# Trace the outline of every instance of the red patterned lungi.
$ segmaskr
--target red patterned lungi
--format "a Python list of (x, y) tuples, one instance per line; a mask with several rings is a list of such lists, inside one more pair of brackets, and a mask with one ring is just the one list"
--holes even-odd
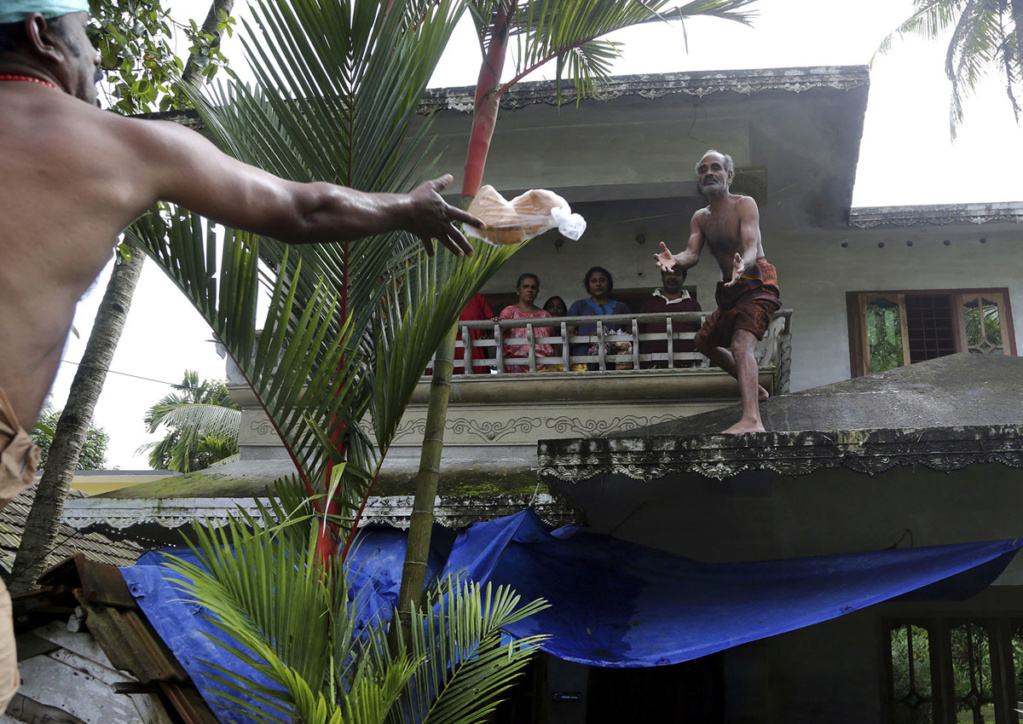
[(718, 309), (705, 321), (696, 338), (703, 341), (710, 347), (730, 347), (735, 330), (742, 329), (753, 333), (758, 340), (762, 339), (775, 313), (781, 306), (776, 270), (765, 258), (759, 258), (751, 269), (744, 273), (734, 286), (726, 287), (724, 281), (718, 282), (715, 295)]

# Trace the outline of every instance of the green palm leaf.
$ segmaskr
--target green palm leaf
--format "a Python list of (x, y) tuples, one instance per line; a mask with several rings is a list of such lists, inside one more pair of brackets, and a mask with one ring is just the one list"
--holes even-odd
[[(755, 0), (696, 0), (678, 5), (665, 0), (522, 0), (517, 3), (512, 32), (516, 49), (516, 77), (505, 85), (509, 86), (549, 60), (557, 58), (557, 79), (564, 77), (572, 80), (580, 97), (591, 94), (594, 87), (607, 81), (611, 70), (610, 59), (617, 55), (620, 44), (598, 40), (609, 33), (638, 24), (701, 16), (715, 17), (750, 24), (755, 13), (744, 9)], [(496, 3), (488, 0), (478, 3), (473, 17), (487, 17)], [(480, 42), (489, 43), (489, 37)]]
[(1023, 18), (1017, 0), (914, 0), (915, 11), (898, 28), (882, 40), (877, 53), (889, 53), (895, 38), (912, 33), (931, 40), (953, 28), (945, 58), (945, 72), (952, 84), (950, 103), (950, 132), (953, 139), (964, 118), (964, 102), (988, 69), (994, 67), (1004, 75), (1007, 93), (1018, 123), (1021, 111), (1019, 94), (1023, 92), (1023, 27), (1019, 26)]
[(201, 566), (173, 558), (169, 565), (186, 577), (181, 589), (209, 609), (213, 623), (236, 643), (218, 640), (228, 651), (274, 683), (268, 687), (228, 666), (218, 666), (214, 679), (230, 691), (224, 698), (238, 711), (266, 722), (288, 722), (297, 714), (305, 722), (381, 722), (385, 721), (482, 722), (543, 638), (504, 642), (501, 629), (547, 607), (541, 600), (520, 607), (520, 599), (511, 590), (446, 579), (427, 592), (422, 609), (414, 614), (412, 640), (389, 643), (388, 622), (378, 622), (357, 635), (359, 618), (365, 602), (349, 590), (344, 569), (321, 565), (314, 552), (318, 516), (297, 482), (278, 485), (276, 500), (253, 517), (243, 512), (218, 529), (194, 524), (194, 551)]
[[(213, 226), (181, 209), (167, 207), (140, 220), (130, 232), (198, 308), (234, 360), (294, 460), (297, 476), (255, 520), (244, 515), (220, 529), (197, 533), (197, 549), (209, 574), (182, 565), (193, 581), (192, 591), (235, 639), (234, 653), (276, 683), (269, 687), (221, 668), (217, 679), (239, 693), (228, 697), (235, 707), (263, 721), (286, 721), (295, 712), (307, 721), (377, 721), (413, 707), (412, 698), (433, 692), (448, 720), (475, 721), (482, 708), (465, 706), (471, 688), (493, 701), (508, 681), (504, 661), (518, 672), (536, 641), (502, 646), (497, 630), (509, 614), (492, 615), (479, 589), (447, 587), (453, 609), (494, 621), (481, 644), (468, 636), (482, 635), (479, 625), (446, 619), (432, 624), (435, 637), (411, 642), (409, 656), (390, 652), (384, 627), (369, 637), (357, 637), (343, 577), (319, 557), (316, 544), (328, 522), (348, 537), (424, 367), (466, 303), (518, 247), (479, 247), (475, 257), (427, 259), (418, 241), (403, 233), (341, 243), (289, 247), (286, 242)], [(464, 5), (456, 0), (412, 0), (382, 4), (374, 0), (256, 0), (252, 21), (242, 32), (257, 78), (255, 86), (221, 85), (204, 97), (190, 90), (199, 113), (221, 147), (243, 160), (296, 181), (328, 180), (371, 191), (404, 191), (431, 170), (427, 123), (416, 117), (419, 99)], [(478, 652), (456, 665), (470, 690), (434, 671), (433, 690), (415, 686), (429, 677), (424, 656), (443, 661), (448, 649), (437, 642), (463, 641), (456, 650)], [(257, 299), (268, 312), (257, 333)], [(386, 653), (366, 654), (370, 640)], [(326, 516), (328, 497), (341, 505)]]

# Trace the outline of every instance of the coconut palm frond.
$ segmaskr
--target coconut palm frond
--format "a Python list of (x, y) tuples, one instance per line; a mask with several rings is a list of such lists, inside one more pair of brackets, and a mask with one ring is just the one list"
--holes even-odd
[(283, 259), (283, 268), (270, 295), (263, 333), (257, 338), (255, 329), (258, 241), (239, 231), (224, 235), (220, 262), (213, 253), (219, 241), (197, 233), (204, 223), (196, 216), (174, 212), (157, 224), (149, 216), (136, 223), (127, 233), (162, 264), (173, 280), (204, 315), (237, 364), (307, 480), (319, 479), (333, 452), (315, 444), (318, 434), (305, 423), (308, 418), (318, 420), (330, 438), (344, 425), (352, 426), (359, 411), (346, 408), (346, 391), (357, 376), (350, 374), (356, 363), (353, 358), (343, 358), (350, 326), (336, 327), (337, 296), (321, 281), (313, 285), (309, 303), (300, 311), (296, 303), (297, 284), (288, 284), (293, 278), (302, 278), (301, 261), (291, 276), (286, 253)]
[(202, 436), (233, 437), (237, 439), (240, 421), (241, 411), (218, 404), (183, 402), (158, 403), (151, 408), (148, 417), (148, 432), (153, 433), (161, 426), (180, 429), (194, 429)]
[(480, 242), (475, 245), (476, 253), (470, 257), (456, 257), (450, 254), (438, 255), (431, 259), (422, 254), (406, 266), (403, 274), (393, 274), (390, 278), (389, 291), (383, 300), (382, 311), (375, 319), (373, 352), (374, 364), (370, 366), (372, 378), (372, 415), (377, 444), (385, 451), (393, 438), (402, 415), (435, 350), (462, 310), (479, 290), (519, 248), (522, 244), (496, 247)]
[(697, 16), (715, 17), (750, 24), (755, 14), (745, 8), (755, 0), (697, 0), (679, 5), (672, 4), (667, 0), (569, 0), (557, 3), (541, 0), (522, 0), (516, 13), (514, 28), (518, 50), (517, 76), (521, 77), (543, 64), (567, 52), (575, 55), (575, 62), (558, 60), (558, 78), (564, 77), (572, 81), (581, 95), (590, 94), (595, 86), (609, 79), (608, 54), (615, 46), (604, 43), (583, 48), (611, 32), (642, 23), (680, 20)]
[(405, 721), (404, 715), (414, 711), (419, 721), (458, 722), (478, 721), (495, 706), (498, 695), (523, 668), (541, 637), (506, 642), (501, 629), (546, 607), (542, 600), (523, 606), (511, 590), (444, 579), (427, 594), (422, 611), (414, 613), (412, 641), (388, 643), (388, 621), (364, 621), (365, 591), (350, 592), (346, 568), (323, 565), (313, 552), (318, 518), (299, 484), (278, 484), (276, 500), (253, 516), (242, 513), (219, 528), (194, 524), (196, 565), (173, 557), (168, 564), (185, 578), (180, 588), (208, 609), (212, 621), (226, 635), (217, 642), (237, 658), (240, 666), (217, 666), (214, 678), (227, 691), (220, 696), (238, 711), (267, 722), (290, 721), (297, 715), (304, 721)]
[(1018, 123), (1020, 115), (1019, 95), (1023, 92), (1023, 30), (1018, 25), (1018, 10), (1004, 0), (915, 0), (915, 11), (898, 28), (882, 40), (875, 55), (891, 52), (895, 38), (910, 34), (916, 34), (926, 39), (937, 38), (952, 27), (952, 33), (946, 53), (945, 72), (952, 84), (950, 103), (950, 133), (953, 140), (964, 117), (964, 102), (988, 69), (994, 65), (1004, 74), (1006, 89)]
[[(503, 633), (504, 628), (549, 607), (541, 598), (520, 607), (520, 597), (508, 588), (445, 577), (427, 592), (421, 609), (413, 609), (410, 641), (406, 642), (412, 655), (421, 657), (422, 662), (399, 701), (397, 711), (412, 711), (412, 719), (440, 724), (484, 721), (500, 702), (500, 695), (521, 672), (538, 646), (549, 637), (543, 635), (512, 640)], [(392, 713), (391, 722), (405, 721)]]
[[(193, 524), (196, 542), (192, 548), (201, 565), (197, 566), (175, 558), (170, 566), (184, 575), (183, 590), (192, 595), (208, 609), (216, 626), (228, 636), (221, 643), (248, 667), (221, 669), (220, 684), (237, 689), (240, 701), (253, 691), (260, 695), (257, 705), (266, 706), (266, 698), (278, 699), (277, 709), (287, 711), (303, 693), (287, 687), (295, 682), (286, 671), (307, 682), (322, 682), (331, 668), (331, 624), (338, 602), (346, 599), (343, 582), (330, 567), (323, 567), (316, 555), (316, 523), (312, 517), (281, 527), (270, 509), (263, 509), (258, 520), (242, 515), (217, 528)], [(277, 686), (266, 686), (267, 679)]]
[[(608, 40), (595, 40), (581, 44), (577, 47), (558, 56), (556, 60), (558, 77), (568, 77), (574, 80), (577, 102), (594, 93), (596, 88), (610, 80), (613, 62), (620, 54), (620, 43)], [(560, 83), (558, 87), (559, 103), (561, 88)]]
[[(945, 72), (952, 84), (950, 108), (950, 131), (953, 138), (964, 117), (964, 101), (974, 90), (988, 68), (1002, 64), (1009, 72), (1010, 79), (1014, 69), (1018, 71), (1020, 65), (1011, 34), (1007, 34), (1004, 22), (1011, 21), (1011, 17), (1005, 17), (1005, 10), (997, 0), (975, 0), (965, 5), (955, 27), (947, 49)], [(1011, 100), (1014, 83), (1010, 81), (1007, 86)]]

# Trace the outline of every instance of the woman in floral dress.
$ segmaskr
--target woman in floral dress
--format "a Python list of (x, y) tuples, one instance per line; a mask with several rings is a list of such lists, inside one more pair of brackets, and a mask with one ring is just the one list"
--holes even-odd
[[(520, 276), (516, 285), (517, 302), (503, 309), (500, 314), (500, 319), (525, 319), (552, 318), (549, 313), (534, 304), (539, 291), (539, 279), (535, 274), (525, 273)], [(529, 359), (529, 344), (504, 345), (504, 347), (505, 370), (510, 373), (529, 372), (528, 365), (507, 364), (510, 359)], [(536, 358), (553, 356), (552, 345), (539, 343), (539, 339), (554, 336), (555, 327), (543, 326), (533, 326)], [(504, 330), (504, 340), (528, 338), (526, 326)], [(549, 366), (537, 364), (537, 371), (545, 371)]]

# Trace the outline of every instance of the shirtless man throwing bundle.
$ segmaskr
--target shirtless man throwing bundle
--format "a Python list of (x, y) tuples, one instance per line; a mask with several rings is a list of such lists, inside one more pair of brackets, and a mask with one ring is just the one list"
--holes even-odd
[[(77, 302), (109, 260), (119, 232), (160, 199), (176, 203), (222, 224), (293, 243), (331, 242), (403, 229), (421, 238), (430, 254), (437, 239), (459, 256), (473, 251), (454, 224), (484, 225), (477, 218), (444, 202), (439, 194), (452, 179), (444, 177), (423, 184), (409, 194), (370, 194), (326, 183), (305, 184), (284, 180), (228, 157), (200, 135), (173, 123), (125, 118), (95, 107), (99, 55), (87, 39), (88, 0), (0, 0), (0, 471), (0, 509), (33, 481), (38, 454), (28, 435), (54, 379)], [(14, 694), (18, 683), (9, 596), (0, 581), (0, 714)]]
[(768, 398), (768, 392), (758, 384), (758, 370), (754, 355), (756, 342), (763, 337), (774, 314), (781, 306), (775, 268), (764, 259), (759, 226), (759, 212), (755, 201), (750, 197), (729, 193), (729, 187), (734, 177), (734, 165), (731, 156), (711, 150), (697, 163), (698, 189), (709, 199), (709, 204), (695, 213), (691, 222), (691, 233), (686, 250), (674, 256), (662, 241), (655, 259), (661, 270), (671, 270), (677, 265), (686, 270), (697, 264), (705, 242), (719, 265), (723, 276), (716, 289), (717, 310), (706, 321), (695, 338), (695, 348), (739, 381), (743, 411), (742, 419), (724, 432), (733, 433), (765, 431), (760, 417), (759, 402)]

